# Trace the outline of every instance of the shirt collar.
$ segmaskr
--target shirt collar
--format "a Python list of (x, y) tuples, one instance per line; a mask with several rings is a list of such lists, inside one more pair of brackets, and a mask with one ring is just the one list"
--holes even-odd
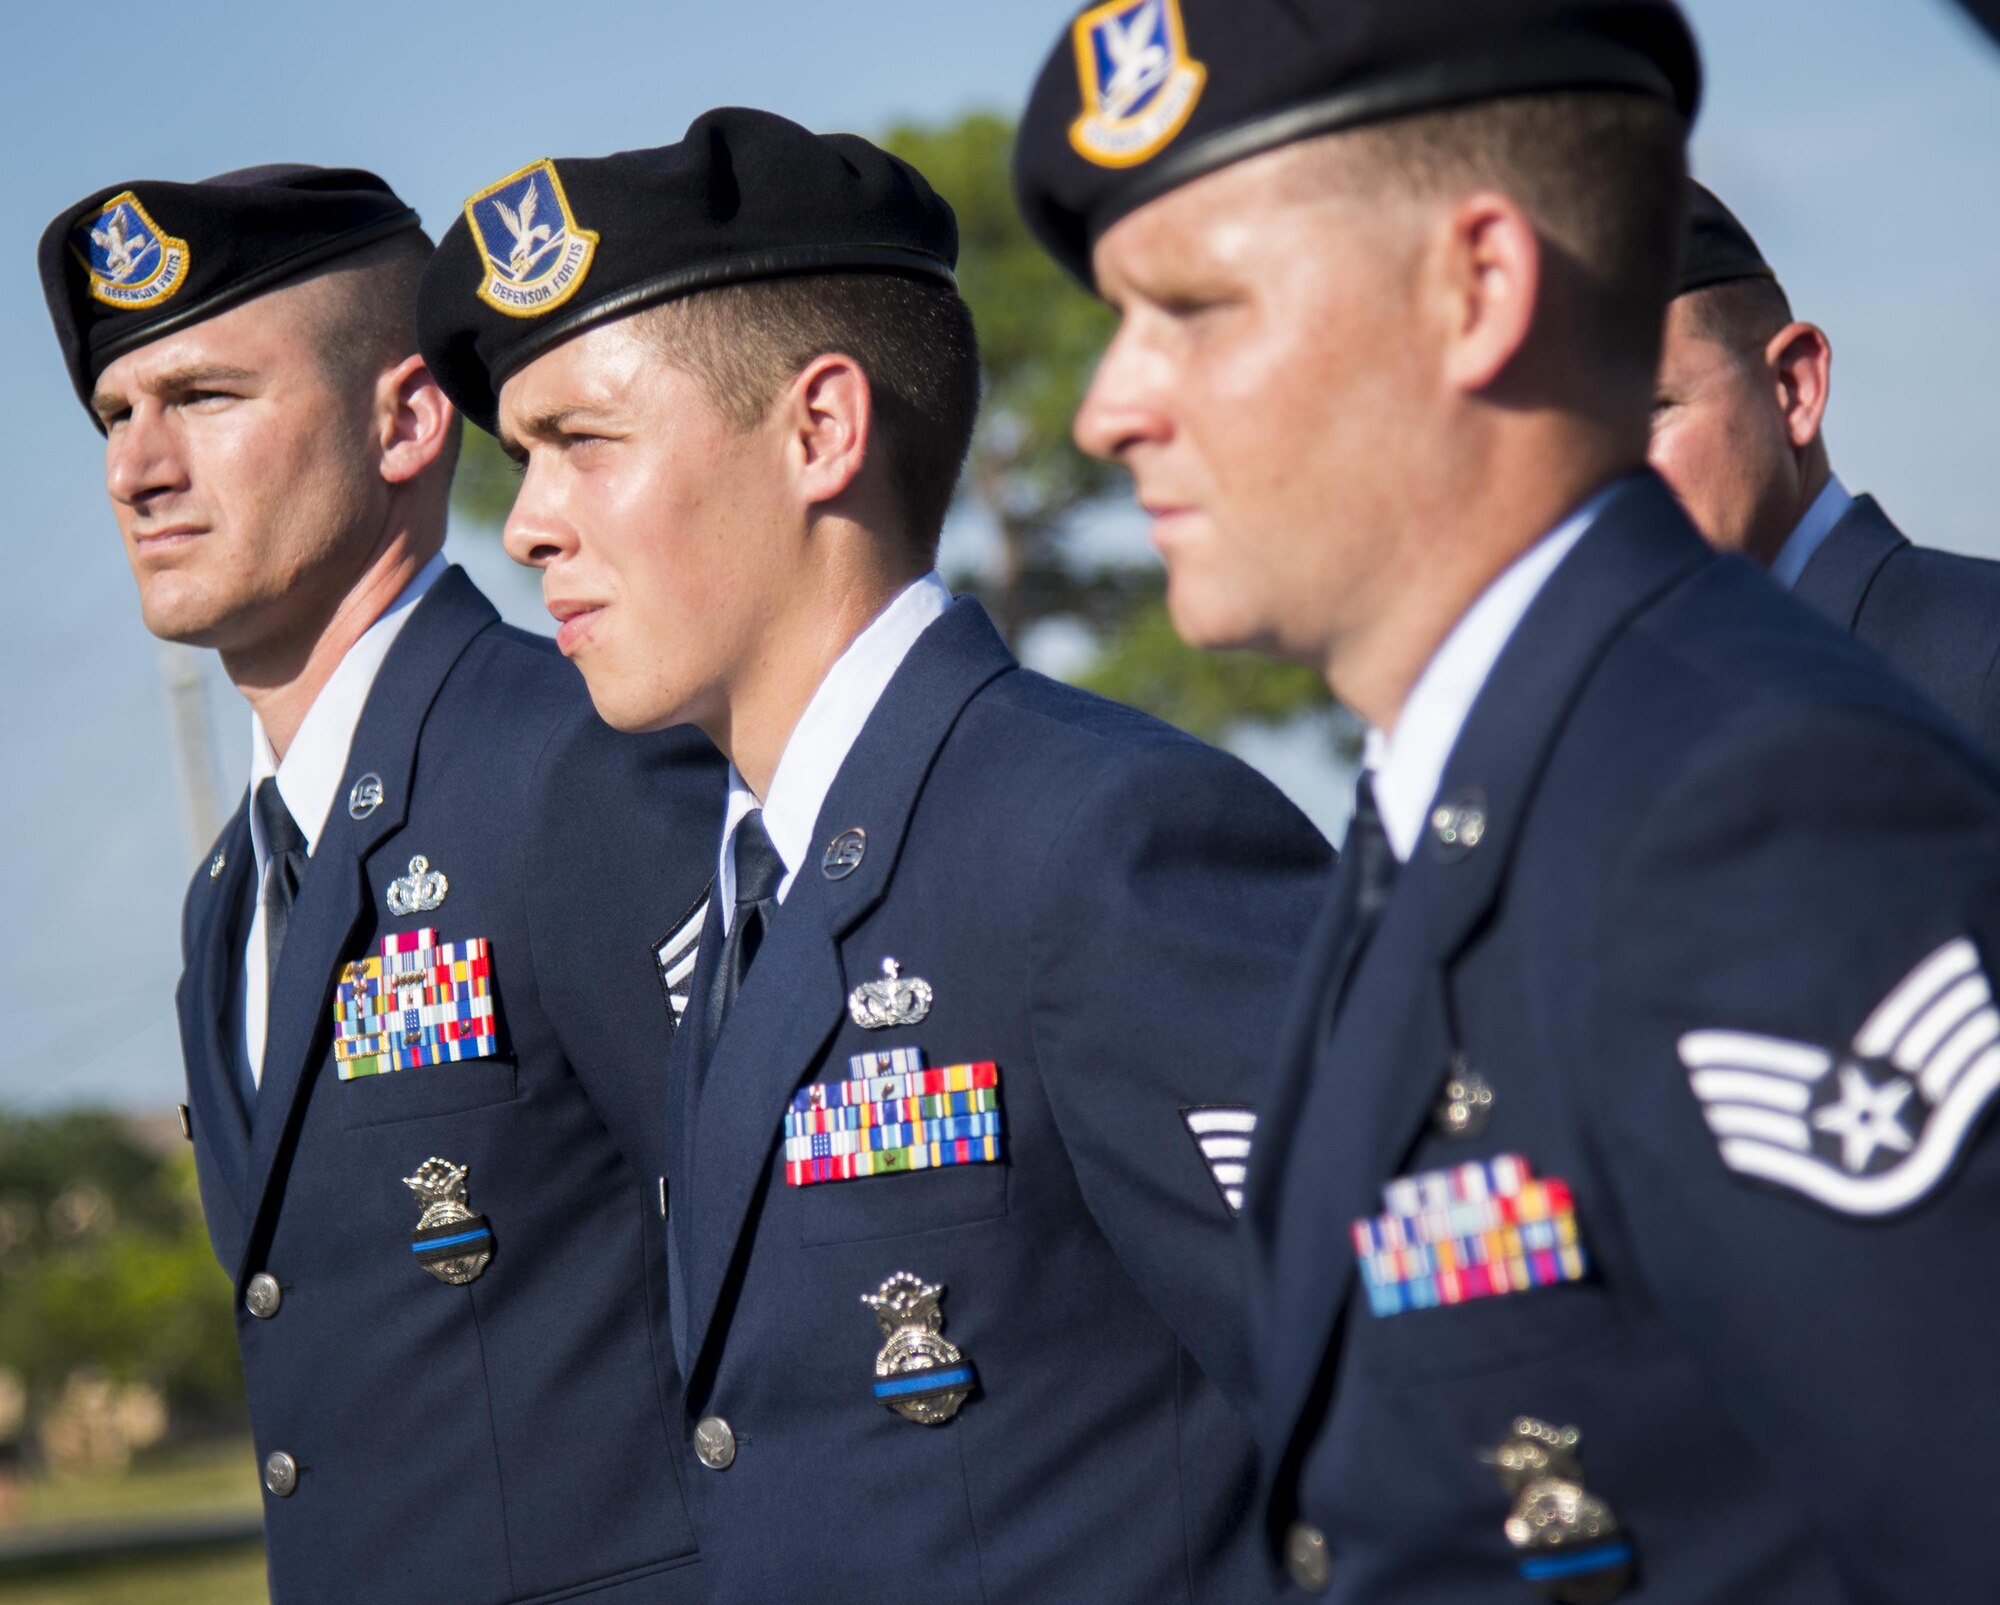
[(1406, 861), (1416, 846), (1455, 742), (1497, 659), (1545, 583), (1585, 533), (1619, 486), (1616, 482), (1589, 499), (1500, 574), (1465, 613), (1430, 660), (1409, 695), (1391, 734), (1371, 727), (1365, 737), (1364, 756), (1388, 841), (1398, 860)]
[[(345, 654), (311, 705), (281, 763), (277, 758), (259, 718), (252, 712), (251, 794), (263, 779), (276, 775), (281, 796), (312, 852), (321, 835), (345, 769), (354, 734), (381, 664), (416, 604), (448, 567), (441, 551), (426, 563), (391, 604)], [(260, 880), (269, 855), (256, 809), (250, 810), (252, 840)]]
[(1853, 499), (1837, 476), (1830, 474), (1828, 481), (1784, 543), (1770, 568), (1771, 576), (1786, 589), (1792, 589), (1816, 552), (1852, 505)]
[(951, 606), (951, 593), (935, 570), (910, 584), (854, 639), (824, 677), (789, 736), (765, 798), (759, 801), (732, 762), (717, 876), (724, 931), (728, 929), (734, 906), (733, 833), (741, 818), (761, 806), (764, 826), (786, 869), (777, 895), (782, 903), (811, 849), (819, 812), (851, 748), (899, 666), (921, 634)]

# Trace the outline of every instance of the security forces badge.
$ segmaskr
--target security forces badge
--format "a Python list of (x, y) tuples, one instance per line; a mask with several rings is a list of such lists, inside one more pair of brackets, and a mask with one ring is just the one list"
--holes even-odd
[(464, 207), (469, 229), (487, 271), (477, 293), (481, 301), (505, 315), (520, 318), (538, 317), (563, 304), (581, 287), (589, 271), (600, 235), (581, 228), (574, 219), (553, 160), (544, 159), (520, 170), (468, 198)]
[(1864, 1022), (1847, 1051), (1735, 1030), (1696, 1030), (1679, 1037), (1678, 1052), (1725, 1164), (1739, 1174), (1796, 1191), (1832, 1210), (1864, 1218), (1889, 1215), (1922, 1201), (1944, 1179), (2000, 1087), (2000, 1016), (1977, 948), (1961, 937), (1932, 952), (1895, 986)]
[(434, 1156), (425, 1160), (413, 1176), (403, 1179), (423, 1207), (410, 1245), (417, 1264), (437, 1279), (449, 1285), (464, 1285), (478, 1278), (492, 1258), (494, 1236), (486, 1217), (469, 1210), (466, 1189), (467, 1168)]
[(1111, 0), (1080, 15), (1072, 26), (1083, 110), (1069, 128), (1070, 143), (1083, 158), (1103, 168), (1135, 166), (1160, 152), (1182, 129), (1194, 110), (1206, 80), (1206, 67), (1189, 57), (1178, 0)]
[(190, 259), (187, 241), (167, 235), (150, 216), (133, 191), (127, 190), (106, 201), (98, 214), (79, 223), (71, 237), (71, 245), (88, 270), (90, 295), (103, 304), (126, 310), (145, 309), (168, 299), (186, 284)]

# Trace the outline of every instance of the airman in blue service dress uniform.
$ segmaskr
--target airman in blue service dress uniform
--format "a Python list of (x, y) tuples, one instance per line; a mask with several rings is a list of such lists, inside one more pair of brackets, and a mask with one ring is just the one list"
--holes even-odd
[[(178, 1006), (190, 1099), (184, 1110), (215, 1254), (231, 1276), (262, 1483), (271, 1590), (277, 1603), (431, 1598), (499, 1605), (561, 1598), (680, 1605), (701, 1599), (699, 1558), (683, 1498), (661, 1263), (662, 1070), (674, 1016), (652, 947), (705, 886), (722, 796), (720, 760), (691, 732), (635, 741), (598, 722), (575, 672), (544, 642), (507, 627), (467, 578), (439, 555), (455, 422), (414, 352), (414, 280), (430, 250), (413, 213), (369, 173), (274, 166), (193, 184), (115, 185), (59, 215), (43, 241), (43, 279), (74, 385), (108, 435), (108, 478), (151, 628), (219, 645), (239, 685), (271, 685), (248, 665), (339, 659), (282, 722), (271, 700), (258, 704), (252, 790), (197, 871), (186, 899)], [(368, 444), (339, 432), (355, 394), (383, 401), (381, 473), (358, 475), (374, 522), (340, 522), (329, 485)], [(387, 341), (388, 388), (310, 345), (316, 331), (348, 354)], [(329, 611), (274, 631), (271, 618), (324, 589)], [(246, 584), (277, 560), (291, 576), (259, 595)]]
[[(1077, 422), (1087, 446), (1133, 464), (1141, 499), (1179, 512), (1159, 530), (1182, 633), (1207, 643), (1258, 639), (1315, 662), (1370, 723), (1369, 766), (1327, 910), (1308, 946), (1249, 1178), (1267, 1531), (1298, 1589), (1350, 1601), (1870, 1601), (1992, 1598), (1990, 1453), (2000, 1431), (1979, 1265), (2000, 1203), (2000, 1149), (1983, 1130), (2000, 1077), (2000, 1021), (1989, 979), (2000, 931), (2000, 790), (1960, 734), (1901, 680), (1746, 563), (1708, 548), (1644, 462), (1648, 397), (1681, 208), (1685, 127), (1699, 93), (1696, 49), (1671, 4), (1170, 1), (1086, 11), (1041, 79), (1023, 125), (1016, 175), (1029, 219), (1059, 256), (1118, 305), (1123, 319)], [(1202, 455), (1239, 409), (1246, 456), (1291, 457), (1303, 487)], [(1325, 498), (1314, 523), (1268, 519), (1291, 495)], [(1348, 470), (1332, 498), (1304, 444)], [(1152, 64), (1114, 94), (1095, 81), (1142, 57)], [(1384, 412), (1408, 446), (1368, 437)]]
[(976, 347), (952, 278), (957, 233), (950, 209), (914, 170), (854, 136), (818, 136), (765, 112), (706, 113), (676, 146), (596, 160), (554, 159), (481, 193), (592, 237), (590, 272), (541, 326), (495, 308), (542, 292), (476, 199), (425, 275), (422, 345), (448, 391), (528, 465), (507, 546), (536, 565), (601, 712), (626, 728), (692, 715), (722, 739), (733, 761), (732, 793), (693, 995), (670, 1068), (669, 1264), (688, 1433), (703, 1464), (694, 1506), (714, 1600), (1253, 1601), (1273, 1589), (1248, 1512), (1255, 1479), (1234, 1216), (1256, 1117), (1252, 1099), (1293, 957), (1322, 893), (1327, 847), (1290, 805), (1240, 763), (1150, 719), (1021, 669), (980, 608), (927, 572), (977, 408)]
[(1851, 496), (1833, 470), (1821, 425), (1830, 392), (1831, 347), (1823, 330), (1794, 319), (1787, 296), (1747, 229), (1713, 193), (1691, 181), (1689, 239), (1675, 298), (1669, 308), (1651, 457), (1709, 541), (1763, 562), (1778, 581), (1889, 660), (1974, 735), (1990, 757), (2000, 749), (2000, 563), (1913, 545), (1871, 495)]

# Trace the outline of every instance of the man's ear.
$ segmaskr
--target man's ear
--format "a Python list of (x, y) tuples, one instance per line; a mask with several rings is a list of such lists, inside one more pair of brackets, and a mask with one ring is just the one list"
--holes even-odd
[(1818, 326), (1804, 322), (1793, 322), (1773, 336), (1764, 349), (1764, 362), (1771, 377), (1790, 442), (1797, 451), (1811, 446), (1819, 437), (1830, 394), (1831, 347), (1828, 337)]
[(835, 352), (814, 358), (791, 382), (784, 399), (789, 454), (804, 502), (813, 506), (833, 501), (845, 493), (859, 475), (872, 445), (873, 423), (872, 391), (866, 374), (855, 359)]
[(420, 355), (411, 355), (378, 377), (376, 411), (383, 478), (391, 484), (405, 484), (415, 479), (437, 461), (448, 441), (455, 412)]
[(1542, 246), (1531, 221), (1517, 203), (1501, 193), (1479, 192), (1460, 201), (1432, 234), (1426, 278), (1443, 327), (1446, 381), (1463, 393), (1475, 393), (1493, 386), (1524, 348), (1533, 329), (1543, 274)]

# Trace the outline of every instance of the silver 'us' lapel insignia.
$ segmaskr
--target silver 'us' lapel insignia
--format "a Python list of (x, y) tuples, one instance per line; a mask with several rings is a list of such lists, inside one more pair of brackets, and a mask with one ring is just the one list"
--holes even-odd
[(1725, 1164), (1737, 1173), (1792, 1189), (1829, 1208), (1852, 1216), (1885, 1216), (1921, 1201), (1943, 1180), (2000, 1086), (2000, 1017), (1978, 951), (1970, 939), (1958, 938), (1933, 952), (1895, 986), (1863, 1024), (1848, 1051), (1733, 1030), (1696, 1030), (1679, 1037), (1678, 1052)]
[(448, 878), (441, 872), (432, 870), (426, 857), (418, 854), (409, 861), (409, 874), (391, 881), (387, 890), (387, 900), (391, 913), (398, 916), (434, 911), (445, 901), (448, 890)]
[(358, 778), (352, 786), (348, 800), (348, 810), (352, 818), (358, 821), (367, 819), (380, 807), (384, 799), (383, 783), (380, 775), (370, 771)]
[(900, 962), (892, 957), (885, 957), (882, 963), (884, 979), (863, 983), (852, 991), (848, 1000), (850, 1016), (856, 1024), (864, 1029), (874, 1030), (919, 1024), (929, 1013), (934, 997), (933, 987), (922, 978), (902, 978)]
[(862, 1302), (874, 1310), (887, 1339), (875, 1360), (874, 1398), (910, 1421), (928, 1425), (943, 1424), (955, 1416), (976, 1383), (975, 1370), (956, 1347), (939, 1335), (944, 1321), (939, 1305), (944, 1289), (905, 1271), (885, 1279), (877, 1293), (862, 1295)]
[(410, 1245), (417, 1263), (446, 1284), (466, 1284), (479, 1277), (492, 1257), (493, 1236), (486, 1218), (468, 1210), (465, 1183), (468, 1168), (431, 1156), (405, 1182), (424, 1206)]

